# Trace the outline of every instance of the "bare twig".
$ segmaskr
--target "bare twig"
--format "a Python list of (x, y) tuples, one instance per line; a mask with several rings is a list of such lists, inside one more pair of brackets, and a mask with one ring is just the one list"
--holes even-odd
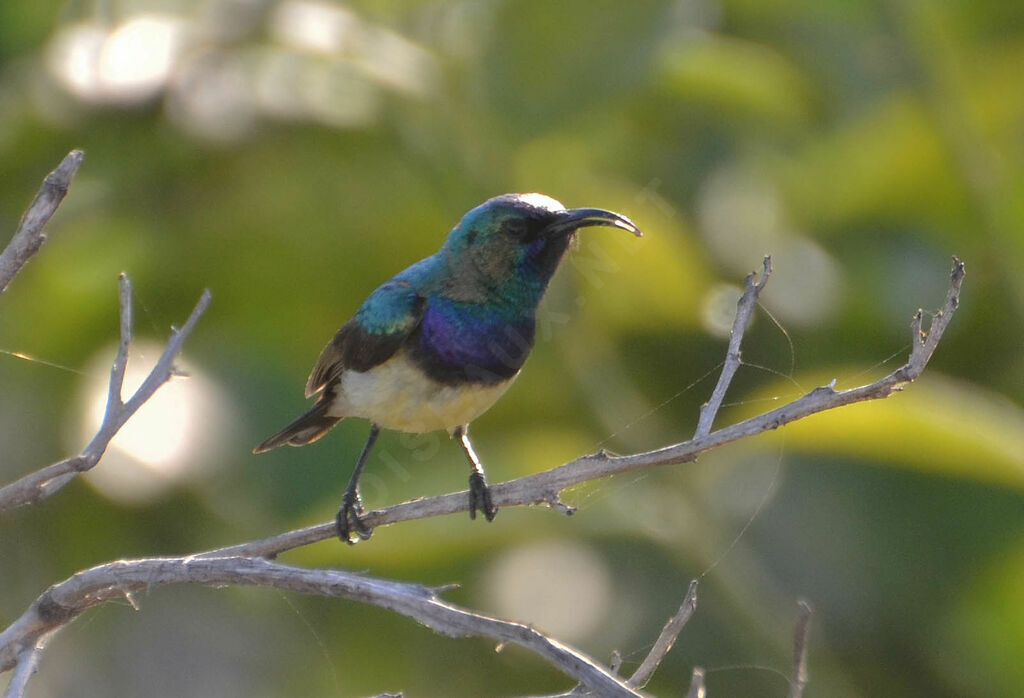
[(42, 653), (42, 645), (31, 645), (24, 648), (18, 655), (17, 664), (4, 694), (4, 698), (23, 698), (26, 692), (29, 679), (36, 673)]
[(801, 698), (808, 680), (807, 664), (808, 638), (811, 617), (813, 612), (811, 605), (806, 600), (799, 600), (798, 605), (798, 615), (794, 632), (794, 660), (793, 673), (790, 682), (789, 698)]
[(52, 495), (80, 473), (87, 471), (97, 464), (114, 436), (124, 424), (174, 373), (174, 362), (184, 343), (211, 301), (209, 289), (204, 291), (184, 326), (179, 330), (174, 328), (165, 350), (145, 380), (127, 401), (122, 400), (123, 383), (132, 333), (132, 288), (128, 275), (121, 273), (120, 278), (120, 343), (112, 366), (106, 408), (102, 423), (95, 436), (80, 454), (45, 467), (0, 489), (0, 512), (41, 501)]
[(72, 150), (64, 159), (56, 169), (46, 176), (37, 195), (22, 217), (17, 230), (7, 246), (0, 255), (0, 295), (4, 292), (11, 281), (32, 256), (40, 249), (46, 238), (43, 229), (57, 209), (67, 192), (71, 181), (84, 159), (84, 153), (80, 150)]
[[(646, 657), (626, 683), (631, 688), (642, 689), (667, 655), (681, 631), (696, 610), (698, 581), (695, 579), (690, 582), (687, 593), (678, 611), (666, 624)], [(579, 685), (571, 690), (547, 698), (576, 698), (592, 694), (584, 686)], [(614, 651), (609, 662), (609, 670), (613, 675), (618, 673), (622, 663), (622, 658), (618, 651)]]
[(672, 647), (681, 631), (696, 610), (698, 579), (694, 579), (690, 583), (686, 596), (677, 612), (665, 625), (651, 650), (640, 665), (627, 682), (629, 686), (636, 688), (643, 688), (650, 679)]
[(613, 650), (609, 659), (608, 665), (613, 674), (618, 674), (622, 664), (622, 658), (621, 653), (617, 650)]
[(172, 584), (263, 586), (300, 593), (339, 597), (381, 607), (409, 617), (446, 636), (455, 637), (481, 636), (505, 643), (515, 643), (534, 652), (600, 696), (636, 698), (641, 695), (586, 656), (526, 625), (475, 613), (440, 599), (437, 590), (418, 585), (385, 580), (339, 570), (315, 570), (285, 565), (261, 559), (235, 557), (221, 558), (201, 558), (189, 556), (112, 562), (83, 571), (49, 588), (12, 624), (0, 634), (0, 672), (14, 668), (25, 650), (44, 645), (50, 636), (89, 608), (113, 599), (121, 599), (134, 591)]
[(737, 303), (737, 310), (730, 336), (727, 354), (719, 379), (710, 399), (701, 406), (698, 424), (694, 437), (699, 438), (710, 433), (715, 418), (734, 375), (741, 363), (740, 347), (753, 310), (756, 306), (759, 294), (767, 282), (772, 271), (771, 256), (765, 256), (763, 260), (763, 268), (760, 281), (754, 283), (755, 272), (751, 272), (746, 278), (744, 291)]
[[(775, 429), (813, 414), (862, 401), (886, 398), (920, 376), (936, 348), (957, 307), (964, 274), (964, 263), (955, 258), (946, 300), (941, 310), (935, 314), (927, 333), (921, 330), (922, 310), (916, 313), (911, 324), (912, 348), (907, 363), (888, 375), (870, 384), (836, 392), (834, 382), (816, 388), (797, 400), (763, 414), (684, 442), (633, 455), (619, 456), (603, 451), (581, 457), (553, 469), (491, 486), (493, 502), (499, 506), (547, 504), (557, 501), (562, 490), (581, 483), (619, 473), (646, 468), (694, 461), (702, 453), (727, 443)], [(461, 512), (468, 509), (468, 494), (463, 491), (433, 497), (417, 499), (368, 512), (361, 518), (371, 528), (399, 522)], [(239, 555), (272, 557), (291, 549), (334, 537), (336, 533), (334, 522), (329, 522), (246, 543), (203, 553), (212, 556)]]
[(705, 672), (703, 668), (699, 667), (694, 667), (692, 674), (690, 687), (685, 698), (705, 698), (706, 694), (705, 679)]

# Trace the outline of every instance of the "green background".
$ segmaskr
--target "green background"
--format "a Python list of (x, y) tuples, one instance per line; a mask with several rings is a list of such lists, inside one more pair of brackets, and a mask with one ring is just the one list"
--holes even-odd
[[(570, 519), (541, 508), (504, 510), (490, 526), (462, 515), (392, 526), (352, 549), (330, 541), (285, 555), (290, 563), (347, 568), (431, 585), (460, 582), (447, 599), (543, 627), (602, 661), (617, 649), (631, 672), (681, 600), (690, 579), (703, 574), (698, 611), (649, 687), (657, 695), (681, 695), (694, 665), (706, 667), (710, 696), (786, 695), (797, 598), (814, 604), (807, 696), (1015, 696), (1024, 684), (1024, 143), (1024, 4), (998, 1), (419, 2), (40, 1), (0, 3), (0, 229), (10, 235), (44, 175), (74, 146), (88, 155), (43, 249), (0, 299), (0, 350), (30, 354), (87, 375), (0, 353), (0, 479), (4, 482), (81, 449), (82, 386), (104, 377), (117, 331), (117, 273), (129, 271), (137, 291), (138, 338), (162, 343), (208, 286), (215, 301), (184, 349), (184, 364), (212, 393), (187, 471), (135, 504), (78, 481), (45, 503), (0, 519), (0, 625), (11, 623), (44, 588), (82, 568), (119, 558), (185, 554), (330, 520), (368, 427), (354, 419), (314, 446), (253, 457), (249, 449), (304, 408), (301, 385), (323, 344), (377, 284), (435, 249), (465, 210), (500, 192), (541, 191), (567, 204), (620, 210), (646, 231), (642, 241), (610, 229), (587, 230), (547, 296), (538, 346), (513, 388), (472, 430), (492, 483), (549, 468), (599, 447), (633, 453), (688, 439), (726, 348), (719, 328), (743, 277), (770, 252), (776, 265), (719, 424), (754, 415), (832, 379), (849, 388), (893, 371), (906, 357), (912, 312), (941, 306), (954, 253), (968, 264), (961, 308), (923, 379), (885, 402), (848, 407), (708, 454), (698, 462), (594, 482), (566, 494), (580, 511)], [(59, 635), (45, 656), (30, 695), (361, 695), (402, 690), (411, 696), (494, 696), (563, 691), (571, 682), (523, 650), (437, 636), (406, 618), (359, 604), (251, 589), (162, 588), (91, 611)], [(386, 433), (369, 465), (368, 507), (465, 488), (463, 455), (442, 434), (415, 438)]]

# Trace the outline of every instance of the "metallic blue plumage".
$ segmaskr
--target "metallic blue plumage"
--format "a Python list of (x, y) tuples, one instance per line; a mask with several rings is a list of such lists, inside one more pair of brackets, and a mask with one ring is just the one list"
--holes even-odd
[(423, 316), (413, 354), (414, 359), (430, 377), (443, 383), (456, 384), (461, 382), (492, 383), (511, 379), (518, 372), (533, 344), (534, 328), (534, 306), (524, 308), (519, 306), (494, 303), (478, 304), (452, 301), (439, 295), (431, 295), (427, 301), (427, 308)]

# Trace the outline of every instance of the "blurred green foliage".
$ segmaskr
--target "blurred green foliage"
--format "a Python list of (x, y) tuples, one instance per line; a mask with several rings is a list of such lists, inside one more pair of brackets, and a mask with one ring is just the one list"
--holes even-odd
[[(1024, 636), (1024, 207), (1024, 4), (992, 0), (763, 2), (745, 0), (517, 2), (148, 0), (0, 3), (0, 227), (11, 232), (41, 179), (72, 146), (88, 156), (50, 230), (50, 240), (0, 300), (0, 347), (85, 371), (117, 337), (117, 272), (129, 271), (138, 293), (137, 333), (161, 342), (208, 285), (215, 302), (186, 346), (185, 359), (223, 400), (214, 446), (187, 456), (197, 471), (144, 503), (117, 502), (81, 481), (45, 503), (0, 520), (0, 626), (10, 622), (48, 585), (84, 567), (122, 557), (188, 553), (330, 519), (367, 427), (353, 420), (313, 447), (253, 457), (249, 448), (302, 409), (301, 385), (321, 346), (377, 284), (436, 248), (464, 211), (498, 192), (540, 190), (572, 206), (601, 206), (630, 215), (647, 234), (643, 240), (588, 230), (545, 301), (537, 349), (511, 392), (474, 425), (475, 441), (494, 482), (547, 468), (600, 446), (627, 453), (686, 439), (725, 351), (720, 329), (743, 276), (771, 252), (776, 267), (720, 423), (749, 416), (837, 377), (840, 388), (874, 380), (905, 360), (913, 310), (940, 306), (954, 252), (969, 268), (961, 308), (921, 383), (882, 403), (852, 406), (710, 454), (693, 464), (591, 483), (569, 494), (581, 511), (570, 520), (544, 510), (504, 510), (491, 526), (458, 517), (402, 524), (353, 549), (329, 541), (286, 556), (296, 563), (339, 566), (429, 584), (462, 583), (449, 599), (500, 614), (509, 608), (495, 573), (504, 559), (525, 559), (511, 593), (537, 612), (523, 617), (600, 659), (621, 650), (627, 671), (638, 663), (695, 576), (705, 574), (697, 613), (649, 688), (656, 695), (680, 695), (694, 665), (706, 666), (711, 696), (785, 695), (797, 597), (815, 604), (808, 696), (1015, 696), (1021, 691)], [(257, 590), (161, 589), (127, 604), (94, 609), (61, 635), (43, 661), (31, 695), (360, 695), (401, 690), (417, 696), (485, 696), (564, 691), (564, 678), (521, 650), (441, 637), (381, 609)], [(81, 449), (82, 375), (0, 353), (0, 482)], [(365, 491), (370, 507), (466, 487), (463, 457), (443, 435), (384, 435)], [(597, 594), (575, 627), (542, 610), (547, 601)], [(553, 573), (544, 551), (582, 550), (579, 567)]]

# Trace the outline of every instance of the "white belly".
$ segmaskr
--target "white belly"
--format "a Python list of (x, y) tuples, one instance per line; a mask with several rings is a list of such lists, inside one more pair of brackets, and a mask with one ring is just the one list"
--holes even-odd
[(366, 418), (388, 429), (420, 433), (443, 429), (450, 430), (470, 422), (488, 409), (507, 389), (514, 378), (495, 385), (476, 385), (446, 386), (427, 377), (409, 360), (404, 351), (400, 351), (384, 363), (365, 372), (346, 371), (342, 377), (337, 395), (329, 411), (330, 416)]

